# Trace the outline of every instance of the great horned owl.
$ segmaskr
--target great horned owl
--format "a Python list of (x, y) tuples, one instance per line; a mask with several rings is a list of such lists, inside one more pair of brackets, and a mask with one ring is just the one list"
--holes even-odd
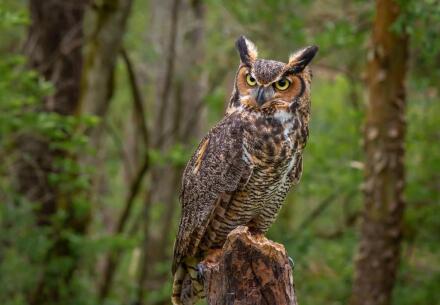
[(315, 45), (300, 50), (291, 55), (287, 64), (272, 60), (259, 59), (256, 48), (253, 43), (242, 36), (237, 40), (236, 45), (241, 61), (236, 74), (234, 88), (227, 109), (225, 117), (203, 138), (184, 171), (181, 194), (182, 214), (174, 250), (174, 257), (172, 271), (174, 276), (172, 304), (194, 304), (198, 298), (203, 296), (203, 286), (197, 278), (196, 266), (210, 249), (222, 247), (228, 234), (239, 225), (246, 225), (252, 230), (265, 233), (274, 221), (279, 210), (290, 188), (299, 181), (302, 170), (302, 156), (308, 135), (308, 127), (310, 115), (310, 94), (311, 72), (308, 66), (318, 49)]

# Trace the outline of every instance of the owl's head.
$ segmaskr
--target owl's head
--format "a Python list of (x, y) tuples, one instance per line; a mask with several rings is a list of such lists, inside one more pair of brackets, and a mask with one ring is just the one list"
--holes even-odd
[(315, 46), (310, 46), (297, 51), (290, 56), (287, 63), (271, 60), (262, 59), (258, 58), (258, 53), (254, 44), (242, 35), (236, 42), (236, 47), (240, 56), (240, 64), (236, 75), (234, 88), (227, 111), (229, 113), (233, 112), (238, 109), (250, 109), (254, 111), (260, 111), (264, 113), (272, 113), (277, 110), (293, 111), (294, 108), (303, 107), (309, 108), (310, 100), (310, 93), (311, 71), (308, 66), (319, 49)]

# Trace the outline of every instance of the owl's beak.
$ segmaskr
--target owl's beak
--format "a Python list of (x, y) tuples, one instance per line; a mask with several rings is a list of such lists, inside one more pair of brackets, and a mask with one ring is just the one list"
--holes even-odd
[(254, 93), (255, 99), (257, 103), (260, 107), (265, 103), (273, 98), (274, 92), (272, 87), (271, 86), (267, 87), (259, 86), (259, 87), (255, 89)]

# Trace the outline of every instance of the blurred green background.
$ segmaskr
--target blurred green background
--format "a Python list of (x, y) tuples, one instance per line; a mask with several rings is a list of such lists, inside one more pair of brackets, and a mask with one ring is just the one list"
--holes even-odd
[[(240, 60), (234, 48), (235, 39), (243, 33), (256, 44), (262, 57), (286, 61), (290, 53), (301, 47), (314, 44), (321, 48), (313, 62), (312, 115), (309, 140), (304, 157), (304, 172), (300, 185), (290, 193), (278, 219), (268, 233), (270, 239), (284, 244), (295, 262), (294, 278), (300, 304), (346, 304), (350, 294), (362, 201), (361, 188), (363, 177), (362, 129), (366, 100), (365, 72), (375, 5), (370, 1), (315, 0), (279, 1), (208, 1), (134, 0), (121, 43), (131, 60), (143, 101), (150, 142), (149, 147), (144, 144), (134, 108), (130, 79), (121, 56), (117, 57), (113, 75), (113, 95), (105, 115), (72, 114), (68, 116), (39, 110), (41, 100), (55, 91), (54, 85), (28, 66), (28, 30), (31, 20), (28, 1), (1, 0), (0, 8), (0, 304), (5, 305), (31, 304), (30, 298), (42, 284), (57, 289), (58, 297), (40, 303), (65, 305), (72, 304), (169, 304), (172, 249), (180, 210), (178, 199), (181, 170), (200, 139), (222, 116), (231, 91), (234, 74)], [(406, 85), (407, 93), (406, 176), (404, 230), (401, 258), (393, 300), (396, 305), (440, 305), (440, 118), (440, 4), (436, 0), (400, 1), (402, 13), (393, 30), (410, 34), (410, 54)], [(51, 149), (61, 149), (67, 153), (54, 159), (56, 170), (49, 175), (50, 183), (76, 198), (68, 202), (73, 211), (58, 207), (45, 225), (40, 225), (34, 211), (40, 207), (18, 190), (15, 163), (21, 158), (17, 140), (21, 135), (30, 133), (45, 138)], [(133, 184), (145, 156), (149, 156), (150, 163), (135, 193), (123, 230), (117, 231), (117, 224), (133, 190)], [(118, 262), (108, 293), (103, 297), (100, 291), (109, 254)], [(49, 253), (59, 239), (67, 243), (70, 255), (53, 258)], [(159, 103), (164, 94), (169, 94), (163, 122), (159, 123)], [(65, 225), (77, 215), (85, 223), (85, 231)], [(173, 13), (177, 13), (174, 56), (169, 50), (173, 35)], [(99, 129), (99, 145), (85, 131), (85, 127)], [(167, 70), (169, 59), (173, 59), (171, 80), (167, 82)], [(93, 18), (84, 20), (85, 32), (93, 27)], [(159, 124), (175, 126), (163, 133)], [(195, 31), (200, 31), (200, 39), (193, 37)], [(75, 1), (65, 1), (65, 5), (75, 5)], [(68, 279), (57, 276), (68, 272)], [(81, 162), (92, 157), (92, 162)], [(98, 7), (105, 1), (96, 1)]]

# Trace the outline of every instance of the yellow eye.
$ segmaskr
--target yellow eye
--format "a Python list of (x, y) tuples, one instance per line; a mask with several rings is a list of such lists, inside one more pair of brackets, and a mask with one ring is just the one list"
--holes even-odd
[(275, 83), (276, 90), (277, 89), (281, 91), (283, 91), (290, 87), (290, 81), (288, 79), (284, 78), (283, 78), (279, 80)]
[(254, 78), (248, 73), (246, 76), (246, 80), (248, 84), (248, 85), (253, 86), (257, 85), (255, 84), (257, 83), (255, 78)]

